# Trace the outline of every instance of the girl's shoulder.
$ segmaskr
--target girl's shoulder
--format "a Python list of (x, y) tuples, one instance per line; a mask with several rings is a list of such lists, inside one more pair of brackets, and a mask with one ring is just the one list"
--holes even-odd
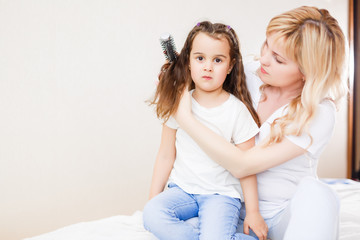
[(238, 114), (245, 112), (243, 111), (248, 111), (248, 110), (245, 104), (238, 98), (232, 94), (230, 92), (230, 96), (227, 102), (228, 103), (227, 106), (233, 113)]

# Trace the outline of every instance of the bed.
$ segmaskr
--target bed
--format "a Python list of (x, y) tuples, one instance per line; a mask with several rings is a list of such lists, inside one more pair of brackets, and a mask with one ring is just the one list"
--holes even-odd
[[(131, 215), (120, 215), (94, 221), (77, 223), (54, 231), (37, 236), (25, 239), (23, 240), (116, 240), (122, 239), (131, 240), (156, 240), (156, 238), (150, 233), (145, 230), (142, 225), (142, 211), (137, 211)], [(347, 179), (321, 179), (325, 182), (337, 192), (341, 201), (340, 224), (340, 240), (360, 240), (360, 183), (358, 182)]]

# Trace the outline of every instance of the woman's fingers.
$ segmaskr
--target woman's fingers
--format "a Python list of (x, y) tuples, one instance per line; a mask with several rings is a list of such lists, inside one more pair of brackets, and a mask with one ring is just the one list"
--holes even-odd
[(164, 65), (161, 67), (160, 72), (158, 75), (158, 78), (160, 81), (167, 70), (169, 68), (170, 64), (167, 60)]

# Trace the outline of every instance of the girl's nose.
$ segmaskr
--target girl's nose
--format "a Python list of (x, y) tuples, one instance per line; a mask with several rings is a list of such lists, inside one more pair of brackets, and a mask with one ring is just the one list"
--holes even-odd
[(204, 66), (204, 71), (206, 71), (211, 72), (213, 70), (212, 63), (210, 62), (206, 62)]

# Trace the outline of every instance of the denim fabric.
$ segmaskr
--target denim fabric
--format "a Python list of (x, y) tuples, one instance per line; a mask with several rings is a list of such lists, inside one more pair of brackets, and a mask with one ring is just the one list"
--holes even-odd
[[(272, 240), (276, 240), (280, 239), (285, 240), (334, 240), (338, 239), (339, 215), (340, 202), (335, 192), (330, 187), (316, 179), (310, 177), (306, 177), (301, 180), (293, 197), (286, 208), (271, 218), (264, 219), (269, 227), (268, 238)], [(245, 215), (244, 204), (241, 209), (240, 219), (239, 223), (238, 230), (242, 232), (243, 226), (243, 219)]]
[[(193, 194), (189, 194), (185, 192), (175, 184), (169, 184), (169, 189), (156, 196), (147, 203), (143, 212), (144, 227), (161, 240), (195, 240), (199, 239), (204, 240), (253, 240), (257, 238), (240, 233), (236, 233), (237, 226), (239, 221), (241, 203), (239, 199), (233, 198), (227, 196), (215, 194), (209, 195)], [(193, 217), (198, 217), (199, 221), (185, 221)]]

